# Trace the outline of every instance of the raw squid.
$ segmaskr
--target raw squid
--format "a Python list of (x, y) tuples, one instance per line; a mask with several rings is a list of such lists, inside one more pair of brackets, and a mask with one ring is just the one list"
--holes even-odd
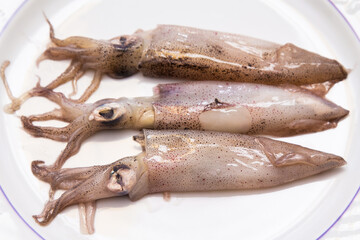
[[(342, 65), (335, 60), (328, 59), (317, 54), (307, 51), (289, 43), (282, 45), (249, 37), (239, 35), (193, 28), (169, 25), (160, 25), (155, 29), (147, 31), (139, 30), (131, 35), (125, 35), (108, 40), (96, 40), (83, 37), (70, 37), (64, 40), (57, 39), (49, 20), (50, 30), (50, 37), (52, 44), (42, 55), (38, 60), (50, 59), (55, 60), (71, 59), (71, 64), (58, 78), (45, 87), (53, 89), (66, 82), (72, 80), (75, 86), (78, 79), (89, 69), (96, 70), (91, 84), (78, 101), (85, 102), (99, 86), (103, 73), (115, 78), (123, 78), (140, 72), (149, 77), (166, 77), (193, 80), (205, 80), (228, 81), (261, 83), (275, 85), (281, 84), (308, 85), (315, 84), (326, 92), (333, 84), (346, 78), (347, 72)], [(13, 112), (19, 109), (22, 103), (31, 97), (31, 91), (25, 93), (7, 106), (7, 112)], [(328, 82), (323, 85), (318, 83)]]
[[(134, 137), (143, 147), (143, 152), (136, 156), (126, 157), (108, 165), (69, 169), (63, 169), (51, 172), (38, 166), (37, 170), (54, 189), (68, 189), (58, 199), (47, 202), (42, 213), (33, 217), (40, 225), (46, 225), (59, 213), (69, 205), (81, 203), (90, 203), (98, 199), (127, 195), (132, 201), (140, 199), (147, 194), (163, 192), (188, 192), (267, 188), (283, 184), (307, 177), (346, 164), (345, 160), (338, 156), (305, 148), (298, 145), (291, 144), (265, 138), (236, 134), (216, 132), (168, 130), (163, 131), (145, 130), (141, 135)], [(87, 214), (87, 219), (93, 222), (93, 216)], [(92, 222), (88, 222), (87, 226), (93, 226)]]
[[(34, 90), (34, 95), (45, 97), (61, 106), (61, 108), (48, 113), (26, 117), (21, 117), (25, 130), (33, 136), (50, 138), (55, 140), (68, 142), (66, 147), (52, 167), (60, 168), (66, 160), (78, 151), (81, 143), (84, 139), (98, 131), (105, 129), (141, 129), (145, 128), (154, 129), (182, 129), (205, 130), (232, 132), (248, 134), (263, 134), (277, 136), (287, 136), (304, 133), (320, 131), (336, 127), (337, 123), (348, 114), (348, 111), (321, 97), (301, 88), (295, 86), (281, 87), (248, 83), (231, 83), (210, 81), (206, 82), (187, 82), (171, 84), (161, 84), (154, 88), (154, 97), (148, 97), (109, 99), (103, 99), (92, 104), (76, 103), (66, 98), (63, 94), (54, 92), (50, 89), (38, 87)], [(54, 119), (70, 122), (67, 126), (60, 128), (39, 126), (33, 125), (34, 121), (50, 120)]]

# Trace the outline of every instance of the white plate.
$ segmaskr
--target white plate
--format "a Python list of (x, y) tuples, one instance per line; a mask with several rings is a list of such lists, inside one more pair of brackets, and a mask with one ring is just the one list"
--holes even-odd
[[(304, 146), (340, 155), (348, 161), (348, 166), (284, 186), (265, 190), (205, 193), (172, 194), (171, 202), (165, 202), (160, 194), (148, 196), (136, 202), (130, 202), (126, 197), (99, 201), (95, 223), (96, 233), (90, 237), (79, 233), (79, 221), (76, 207), (71, 207), (62, 212), (48, 227), (41, 227), (34, 222), (31, 216), (40, 212), (47, 198), (48, 186), (35, 178), (30, 171), (30, 161), (40, 159), (52, 164), (66, 144), (46, 139), (31, 137), (22, 130), (19, 118), (0, 112), (0, 152), (0, 181), (3, 192), (19, 214), (32, 230), (30, 239), (222, 239), (315, 239), (321, 236), (340, 216), (356, 193), (360, 180), (360, 169), (359, 129), (360, 49), (355, 35), (329, 2), (308, 0), (298, 1), (209, 1), (203, 2), (184, 0), (175, 2), (163, 1), (122, 1), (80, 0), (52, 1), (41, 0), (26, 2), (13, 18), (3, 33), (0, 42), (0, 62), (7, 59), (12, 62), (6, 73), (14, 94), (18, 95), (35, 84), (39, 75), (45, 85), (65, 68), (68, 62), (43, 62), (37, 70), (35, 63), (36, 59), (49, 42), (48, 27), (41, 12), (46, 14), (54, 25), (57, 36), (61, 38), (73, 35), (80, 35), (95, 38), (106, 39), (122, 34), (130, 34), (139, 28), (152, 29), (158, 24), (176, 24), (248, 35), (280, 43), (291, 42), (301, 47), (338, 60), (348, 68), (353, 69), (347, 80), (336, 85), (329, 94), (328, 98), (351, 111), (350, 116), (335, 129), (319, 133), (283, 139)], [(140, 153), (140, 147), (129, 138), (135, 131), (102, 132), (88, 139), (83, 145), (79, 153), (66, 163), (66, 167), (85, 166), (108, 163), (122, 157)], [(91, 97), (90, 102), (106, 97), (130, 97), (150, 95), (152, 86), (165, 80), (148, 79), (138, 74), (125, 80), (115, 80), (107, 78), (102, 82), (99, 90)], [(18, 114), (33, 114), (52, 109), (53, 105), (42, 99), (35, 98), (28, 101)], [(91, 77), (91, 72), (78, 82), (83, 90), (89, 83)], [(0, 106), (8, 102), (4, 88), (0, 88)], [(70, 84), (58, 89), (70, 93)]]

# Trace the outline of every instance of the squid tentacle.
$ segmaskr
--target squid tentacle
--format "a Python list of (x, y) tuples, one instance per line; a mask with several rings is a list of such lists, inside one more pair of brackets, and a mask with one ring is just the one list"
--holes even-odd
[[(22, 116), (21, 119), (24, 129), (31, 135), (35, 137), (43, 137), (58, 141), (66, 142), (70, 140), (71, 134), (69, 134), (71, 129), (70, 123), (68, 126), (60, 128), (54, 127), (50, 127), (36, 126), (32, 123), (32, 119), (24, 116)], [(45, 114), (45, 117), (42, 117), (34, 116), (35, 119), (40, 118), (42, 119), (40, 120), (45, 120), (56, 119), (56, 117), (52, 116), (51, 115), (52, 112)]]
[(80, 222), (80, 231), (85, 234), (92, 234), (95, 232), (94, 225), (94, 221), (96, 209), (96, 201), (90, 201), (92, 202), (80, 203), (79, 204)]

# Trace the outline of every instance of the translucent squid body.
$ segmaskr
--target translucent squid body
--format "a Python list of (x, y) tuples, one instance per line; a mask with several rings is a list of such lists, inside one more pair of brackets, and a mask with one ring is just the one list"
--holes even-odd
[[(286, 84), (303, 85), (322, 83), (320, 87), (328, 90), (333, 84), (346, 78), (348, 72), (337, 61), (326, 58), (300, 48), (292, 44), (281, 45), (249, 37), (239, 35), (193, 28), (169, 25), (160, 25), (155, 29), (147, 31), (140, 30), (131, 35), (125, 35), (108, 40), (96, 40), (83, 37), (70, 37), (64, 40), (57, 39), (49, 20), (50, 30), (50, 37), (52, 44), (39, 58), (38, 62), (47, 59), (58, 60), (71, 59), (71, 64), (58, 78), (45, 87), (53, 89), (66, 82), (72, 80), (75, 86), (76, 81), (89, 69), (96, 70), (91, 84), (78, 101), (84, 103), (98, 87), (103, 74), (116, 78), (123, 78), (140, 72), (149, 77), (166, 77), (193, 80), (205, 80), (228, 81), (262, 83), (272, 85)], [(13, 112), (19, 109), (22, 103), (32, 96), (31, 89), (7, 106), (6, 112)]]
[[(204, 130), (242, 133), (247, 134), (263, 134), (277, 136), (289, 136), (297, 134), (320, 131), (336, 127), (337, 123), (348, 114), (348, 111), (321, 97), (309, 91), (295, 86), (281, 87), (248, 83), (231, 83), (210, 81), (204, 82), (188, 82), (169, 84), (161, 84), (155, 87), (153, 97), (141, 97), (130, 99), (126, 98), (112, 99), (103, 99), (92, 104), (76, 103), (66, 98), (63, 94), (54, 92), (46, 88), (38, 87), (34, 89), (35, 95), (45, 97), (61, 106), (61, 109), (39, 115), (33, 115), (28, 117), (22, 116), (21, 120), (26, 131), (36, 137), (44, 137), (60, 141), (68, 142), (66, 147), (52, 167), (60, 168), (67, 159), (78, 151), (81, 143), (84, 139), (98, 131), (105, 129), (181, 129)], [(66, 126), (61, 128), (38, 126), (34, 125), (33, 121), (41, 121), (55, 119), (70, 123)], [(33, 165), (41, 163), (37, 161)]]
[[(346, 162), (339, 156), (313, 150), (296, 145), (260, 137), (256, 137), (238, 134), (216, 132), (169, 130), (160, 131), (152, 130), (144, 130), (143, 134), (134, 137), (143, 147), (143, 152), (136, 156), (124, 158), (108, 165), (50, 171), (39, 166), (37, 170), (44, 180), (50, 183), (53, 189), (67, 189), (58, 199), (47, 202), (43, 211), (40, 215), (34, 216), (35, 220), (42, 225), (49, 223), (54, 217), (69, 205), (81, 203), (87, 203), (88, 209), (95, 208), (90, 203), (98, 199), (127, 195), (132, 201), (140, 199), (147, 194), (163, 192), (187, 192), (267, 188), (304, 178), (345, 164)], [(94, 217), (91, 213), (86, 216), (88, 220), (87, 227), (91, 228)], [(94, 213), (94, 210), (88, 212)]]

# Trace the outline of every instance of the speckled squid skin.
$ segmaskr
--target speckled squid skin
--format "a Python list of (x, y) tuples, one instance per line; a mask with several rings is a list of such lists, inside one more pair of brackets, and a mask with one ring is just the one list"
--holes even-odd
[[(53, 188), (62, 188), (67, 189), (58, 199), (47, 202), (42, 213), (33, 217), (40, 225), (46, 225), (59, 213), (69, 205), (94, 201), (98, 199), (128, 195), (131, 200), (135, 201), (150, 193), (165, 192), (183, 192), (229, 190), (256, 189), (276, 186), (307, 177), (346, 164), (342, 157), (267, 138), (237, 134), (214, 132), (175, 130), (160, 131), (154, 130), (144, 130), (143, 134), (135, 138), (143, 147), (143, 152), (136, 156), (124, 158), (107, 165), (70, 169), (55, 170), (49, 171), (39, 165), (39, 170), (46, 181), (50, 183)], [(67, 183), (62, 185), (59, 179)]]
[[(38, 59), (37, 64), (46, 59), (57, 60), (71, 59), (71, 63), (65, 71), (45, 87), (52, 90), (69, 81), (73, 81), (73, 94), (77, 93), (75, 82), (89, 69), (94, 70), (94, 76), (92, 82), (76, 102), (85, 102), (98, 88), (104, 74), (114, 78), (124, 78), (139, 72), (151, 77), (175, 78), (185, 80), (209, 80), (259, 83), (271, 85), (288, 84), (299, 85), (317, 91), (319, 95), (325, 95), (335, 83), (347, 78), (347, 71), (336, 60), (332, 60), (310, 52), (290, 44), (281, 45), (253, 38), (227, 33), (170, 25), (160, 25), (153, 30), (145, 31), (139, 30), (131, 35), (124, 35), (107, 40), (96, 40), (84, 37), (73, 36), (63, 40), (56, 38), (51, 23), (47, 20), (50, 26), (50, 37), (52, 44)], [(13, 97), (4, 79), (5, 88), (12, 102), (5, 107), (6, 112), (13, 113), (17, 111), (26, 100), (34, 96), (32, 89), (17, 97)], [(4, 70), (9, 63), (5, 62), (0, 72), (4, 77)]]
[(215, 80), (262, 83), (276, 85), (285, 83), (290, 84), (301, 85), (331, 81), (339, 81), (346, 78), (347, 72), (336, 60), (332, 60), (311, 52), (307, 51), (289, 43), (281, 45), (266, 41), (240, 35), (194, 28), (170, 25), (161, 25), (147, 33), (144, 42), (144, 52), (139, 64), (139, 69), (145, 76), (158, 77), (168, 77), (195, 80)]
[(183, 129), (206, 130), (233, 132), (251, 134), (264, 134), (276, 136), (286, 136), (310, 132), (314, 132), (336, 127), (338, 121), (347, 115), (348, 111), (323, 98), (316, 95), (307, 90), (293, 86), (274, 86), (246, 83), (227, 83), (210, 81), (208, 82), (191, 82), (172, 84), (160, 84), (153, 89), (158, 98), (153, 104), (155, 115), (154, 129)]
[(145, 140), (145, 156), (143, 161), (147, 168), (149, 193), (162, 192), (205, 191), (240, 189), (254, 189), (275, 186), (296, 180), (345, 164), (344, 160), (338, 156), (313, 150), (296, 145), (278, 141), (267, 138), (218, 132), (183, 131), (166, 130), (168, 131), (144, 130)]

